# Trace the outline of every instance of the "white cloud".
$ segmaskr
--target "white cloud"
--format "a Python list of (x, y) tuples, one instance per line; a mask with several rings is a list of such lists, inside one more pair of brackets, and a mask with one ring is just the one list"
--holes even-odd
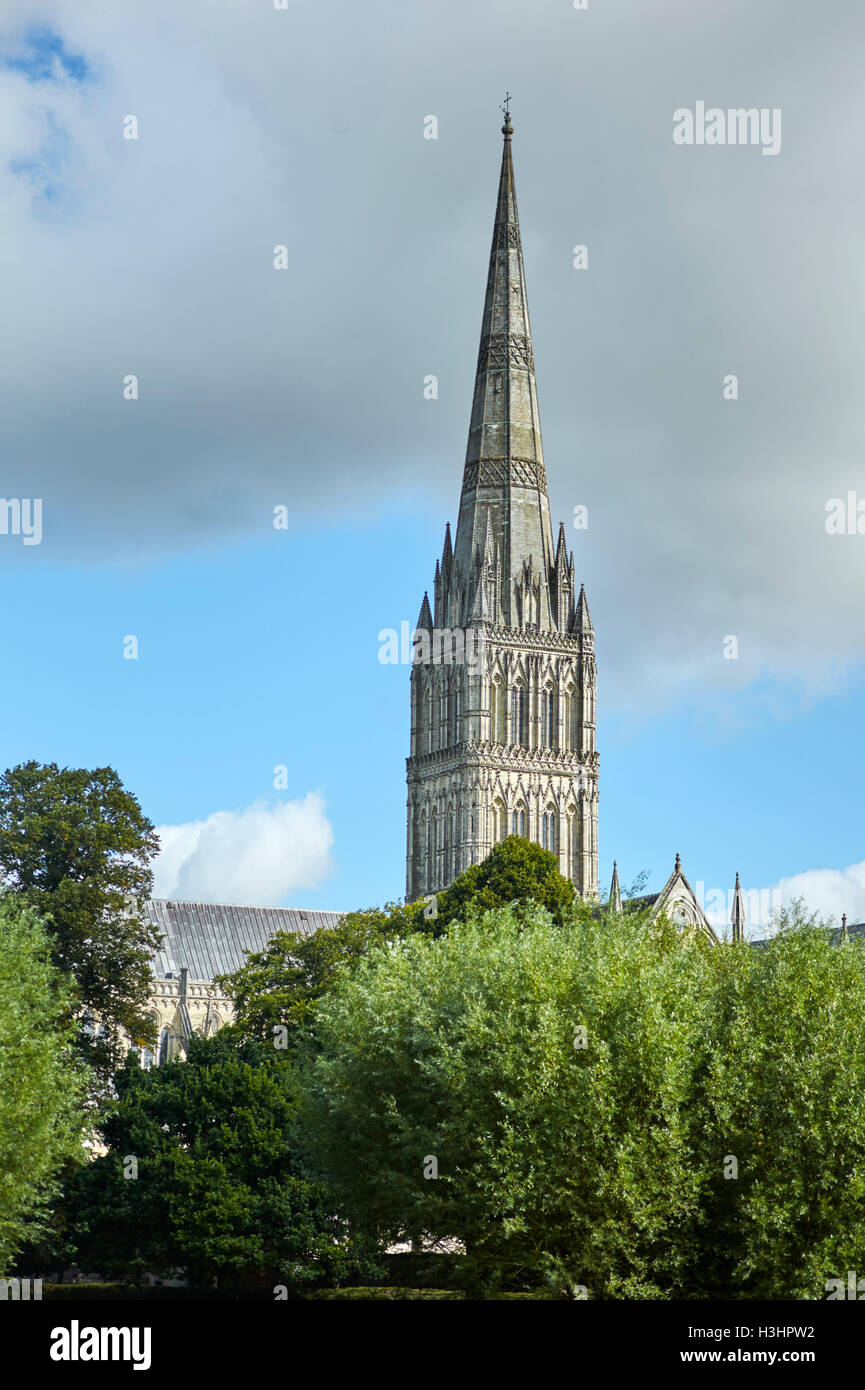
[(781, 879), (776, 886), (780, 893), (782, 902), (786, 907), (793, 898), (803, 897), (809, 912), (819, 912), (823, 917), (834, 916), (836, 924), (840, 924), (842, 915), (846, 913), (849, 923), (865, 921), (865, 861), (840, 869), (820, 869), (810, 870)]
[(325, 812), (325, 802), (318, 793), (308, 793), (304, 799), (269, 806), (262, 801), (239, 811), (219, 811), (202, 820), (179, 825), (157, 827), (162, 847), (155, 864), (155, 897), (259, 905), (278, 904), (295, 891), (316, 887), (334, 868), (330, 853), (334, 842), (333, 831)]

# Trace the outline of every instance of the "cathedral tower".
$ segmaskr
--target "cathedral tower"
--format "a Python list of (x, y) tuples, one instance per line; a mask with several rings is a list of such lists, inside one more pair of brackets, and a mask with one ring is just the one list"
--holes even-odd
[(425, 594), (417, 624), (411, 682), (411, 743), (408, 761), (407, 898), (411, 900), (441, 890), (506, 836), (515, 833), (551, 849), (583, 898), (598, 895), (598, 756), (595, 750), (596, 677), (593, 630), (584, 588), (575, 593), (574, 553), (568, 554), (563, 523), (554, 543), (546, 483), (511, 151), (512, 125), (506, 113), (501, 172), (456, 537), (446, 528), (442, 560), (436, 565), (433, 608)]

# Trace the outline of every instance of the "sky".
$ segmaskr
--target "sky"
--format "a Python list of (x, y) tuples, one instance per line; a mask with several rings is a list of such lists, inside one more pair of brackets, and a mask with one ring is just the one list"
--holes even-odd
[[(41, 499), (41, 534), (0, 533), (0, 578), (7, 596), (7, 665), (0, 692), (0, 761), (114, 766), (163, 836), (155, 891), (161, 896), (344, 909), (398, 899), (404, 891), (408, 668), (379, 662), (379, 631), (414, 621), (458, 504), (500, 158), (500, 102), (511, 91), (516, 175), (552, 518), (565, 521), (597, 629), (600, 875), (663, 886), (677, 853), (699, 893), (730, 893), (737, 869), (750, 892), (865, 921), (865, 533), (865, 468), (865, 338), (862, 331), (865, 107), (860, 72), (865, 13), (857, 0), (727, 0), (725, 6), (518, 0), (276, 7), (272, 0), (155, 0), (99, 6), (6, 0), (0, 20), (0, 264), (4, 293), (0, 420), (3, 498)], [(698, 106), (776, 111), (780, 147), (675, 143), (675, 113)], [(826, 530), (840, 503), (853, 528)], [(576, 507), (588, 508), (588, 529), (572, 528)], [(439, 378), (438, 399), (423, 396), (428, 374)]]

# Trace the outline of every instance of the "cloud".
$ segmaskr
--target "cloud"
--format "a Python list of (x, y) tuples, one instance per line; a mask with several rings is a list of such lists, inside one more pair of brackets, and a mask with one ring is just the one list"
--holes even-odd
[[(351, 5), (238, 8), (234, 0), (152, 0), (147, 6), (95, 7), (53, 0), (49, 41), (22, 51), (33, 0), (5, 0), (2, 28), (19, 69), (0, 71), (0, 263), (17, 340), (0, 382), (5, 495), (42, 496), (51, 538), (33, 554), (9, 552), (8, 563), (138, 561), (257, 535), (266, 544), (274, 504), (286, 503), (297, 523), (357, 524), (394, 502), (408, 514), (456, 517), (498, 172), (501, 74), (514, 73), (514, 150), (547, 466), (555, 519), (587, 504), (590, 529), (570, 534), (597, 628), (608, 705), (645, 711), (697, 690), (734, 702), (758, 679), (802, 684), (804, 701), (841, 690), (865, 659), (865, 536), (826, 534), (826, 501), (862, 491), (862, 423), (865, 184), (856, 177), (865, 130), (860, 68), (865, 12), (860, 0), (836, 0), (831, 26), (791, 21), (789, 0), (765, 0), (757, 26), (752, 0), (686, 9), (679, 0), (623, 0), (594, 19), (559, 4), (526, 8), (524, 0), (442, 0), (437, 6)], [(674, 147), (672, 112), (697, 101), (783, 109), (784, 146), (773, 160), (748, 147)], [(589, 246), (589, 269), (572, 269), (573, 244)], [(438, 401), (422, 400), (425, 374), (439, 375)], [(439, 140), (422, 139), (424, 115), (439, 116)], [(139, 399), (122, 400), (124, 375), (139, 376)], [(124, 115), (140, 118), (139, 140), (122, 139)], [(289, 247), (289, 270), (273, 270), (274, 245)], [(739, 400), (722, 399), (726, 374), (739, 377)], [(735, 661), (722, 656), (729, 634), (740, 643)]]
[(849, 924), (865, 921), (865, 861), (840, 870), (830, 869), (809, 870), (780, 880), (776, 887), (780, 892), (782, 904), (786, 906), (796, 897), (803, 897), (809, 912), (819, 912), (822, 917), (834, 916), (836, 925), (840, 925), (842, 915), (846, 913)]
[(333, 831), (325, 813), (325, 800), (317, 793), (308, 793), (304, 799), (269, 806), (262, 801), (240, 811), (219, 811), (202, 820), (179, 825), (157, 827), (162, 847), (154, 866), (154, 897), (258, 905), (281, 904), (291, 893), (316, 887), (334, 869), (330, 853), (334, 842)]

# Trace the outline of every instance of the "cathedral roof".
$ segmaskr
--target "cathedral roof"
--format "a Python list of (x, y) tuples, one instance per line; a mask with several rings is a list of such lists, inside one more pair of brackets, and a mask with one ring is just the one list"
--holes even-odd
[(262, 951), (275, 932), (284, 931), (311, 935), (321, 927), (335, 927), (344, 914), (337, 912), (274, 907), (261, 907), (158, 899), (147, 902), (147, 915), (151, 923), (161, 928), (163, 933), (162, 944), (151, 960), (151, 973), (154, 978), (163, 979), (187, 967), (190, 980), (209, 981), (219, 974), (230, 973), (246, 964), (245, 951)]

